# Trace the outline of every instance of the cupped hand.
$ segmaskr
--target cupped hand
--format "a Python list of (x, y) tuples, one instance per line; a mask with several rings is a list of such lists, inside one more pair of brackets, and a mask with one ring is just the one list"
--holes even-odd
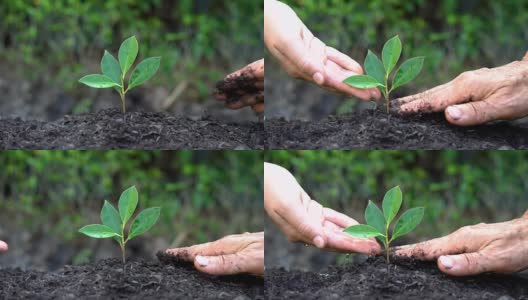
[(528, 211), (521, 218), (506, 222), (491, 224), (481, 224), (463, 227), (449, 235), (421, 243), (394, 248), (394, 255), (410, 257), (422, 260), (437, 260), (437, 265), (442, 272), (455, 276), (461, 276), (474, 275), (486, 272), (509, 273), (517, 272), (528, 268)]
[(501, 67), (490, 69), (486, 68), (463, 73), (450, 82), (422, 93), (395, 100), (396, 106), (401, 114), (409, 114), (421, 112), (436, 112), (445, 111), (446, 118), (451, 124), (462, 126), (478, 125), (496, 120), (512, 120), (528, 116), (528, 52), (522, 61), (517, 61)]
[(271, 53), (280, 63), (290, 76), (312, 82), (325, 89), (356, 97), (363, 100), (378, 99), (382, 96), (378, 89), (363, 90), (354, 88), (342, 82), (347, 78), (354, 75), (363, 74), (361, 66), (350, 57), (331, 47), (326, 46), (323, 42), (314, 36), (289, 6), (276, 0), (266, 0), (265, 5), (265, 44)]
[(225, 102), (225, 105), (229, 108), (234, 109), (238, 109), (250, 106), (256, 113), (264, 113), (264, 59), (261, 59), (229, 75), (222, 81), (218, 83), (214, 95), (217, 100)]
[(6, 252), (8, 250), (8, 246), (6, 242), (5, 244), (5, 242), (0, 240), (0, 252)]
[(301, 242), (332, 251), (349, 253), (354, 252), (369, 254), (376, 254), (380, 252), (380, 245), (373, 239), (357, 239), (342, 231), (352, 225), (359, 224), (355, 220), (343, 214), (326, 207), (311, 199), (298, 183), (291, 173), (279, 166), (265, 162), (264, 197), (264, 206), (267, 213), (291, 242)]
[(229, 235), (216, 241), (182, 248), (167, 249), (166, 253), (194, 263), (195, 267), (202, 272), (214, 275), (230, 275), (234, 274), (247, 273), (259, 276), (263, 276), (264, 272), (264, 232), (257, 233), (249, 233)]

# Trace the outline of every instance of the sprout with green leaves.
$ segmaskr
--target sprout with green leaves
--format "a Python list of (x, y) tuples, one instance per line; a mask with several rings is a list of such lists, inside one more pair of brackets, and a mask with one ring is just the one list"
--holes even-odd
[(95, 238), (112, 238), (118, 242), (121, 248), (123, 263), (125, 263), (125, 247), (127, 242), (135, 237), (148, 231), (157, 221), (160, 215), (160, 207), (148, 208), (139, 213), (132, 222), (127, 235), (125, 236), (126, 225), (133, 215), (137, 207), (138, 201), (138, 191), (134, 186), (124, 191), (121, 195), (118, 203), (119, 213), (112, 204), (105, 200), (100, 216), (102, 224), (91, 224), (83, 227), (78, 231), (88, 236)]
[(124, 41), (120, 47), (118, 55), (119, 62), (112, 54), (105, 50), (101, 63), (102, 74), (97, 74), (87, 75), (78, 81), (92, 88), (114, 88), (119, 94), (121, 98), (123, 114), (126, 112), (126, 93), (133, 88), (142, 84), (154, 76), (160, 65), (161, 57), (156, 57), (148, 58), (138, 64), (132, 72), (126, 86), (125, 85), (126, 75), (131, 69), (138, 55), (139, 47), (136, 37), (132, 36)]
[(391, 223), (395, 218), (402, 204), (402, 193), (400, 187), (396, 186), (388, 191), (385, 195), (382, 203), (383, 213), (376, 204), (369, 200), (365, 213), (365, 219), (367, 224), (354, 225), (347, 228), (344, 231), (357, 238), (376, 238), (384, 244), (387, 263), (390, 262), (389, 257), (390, 243), (397, 238), (402, 236), (412, 231), (422, 220), (424, 213), (424, 208), (420, 207), (412, 208), (403, 213), (397, 221), (389, 238), (389, 228)]
[(387, 113), (389, 113), (390, 103), (390, 93), (397, 88), (402, 86), (410, 82), (416, 78), (422, 69), (425, 57), (418, 57), (412, 58), (406, 61), (398, 68), (390, 85), (389, 84), (390, 74), (395, 68), (400, 58), (402, 51), (402, 43), (397, 35), (387, 41), (384, 46), (382, 52), (382, 61), (369, 49), (364, 64), (366, 75), (358, 75), (352, 76), (344, 80), (345, 83), (353, 87), (361, 89), (378, 88), (383, 95), (386, 101)]

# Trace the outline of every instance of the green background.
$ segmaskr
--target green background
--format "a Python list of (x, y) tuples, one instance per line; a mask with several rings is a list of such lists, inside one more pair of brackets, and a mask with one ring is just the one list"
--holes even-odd
[(369, 199), (380, 206), (385, 192), (397, 185), (402, 188), (404, 209), (417, 206), (426, 207), (424, 221), (414, 233), (408, 236), (413, 239), (439, 236), (450, 232), (462, 226), (482, 222), (494, 222), (508, 220), (521, 216), (528, 207), (528, 152), (523, 151), (327, 151), (266, 151), (265, 161), (277, 164), (289, 170), (311, 197), (324, 205), (349, 214), (364, 222), (364, 211)]
[[(383, 44), (390, 38), (399, 34), (403, 44), (402, 60), (418, 56), (426, 56), (423, 70), (418, 78), (408, 85), (397, 90), (394, 97), (412, 93), (436, 86), (452, 79), (462, 72), (479, 68), (500, 66), (515, 60), (520, 60), (528, 49), (527, 45), (528, 35), (528, 2), (513, 0), (498, 1), (490, 0), (444, 0), (438, 1), (416, 0), (330, 0), (326, 1), (312, 0), (283, 0), (292, 8), (311, 31), (325, 43), (347, 54), (362, 65), (369, 48), (380, 57)], [(276, 74), (280, 66), (268, 64), (267, 79), (269, 77), (267, 93), (278, 101), (276, 107), (272, 105), (267, 112), (267, 116), (283, 116), (291, 118), (319, 119), (330, 113), (345, 113), (353, 110), (358, 103), (357, 101), (344, 101), (346, 97), (317, 92), (316, 88), (308, 84), (298, 83), (292, 88), (292, 79), (288, 79), (284, 73)], [(268, 56), (270, 63), (275, 60)]]
[[(100, 223), (99, 214), (105, 199), (117, 206), (119, 195), (127, 188), (135, 184), (139, 192), (139, 209), (155, 206), (162, 207), (160, 220), (151, 230), (128, 244), (130, 257), (151, 257), (156, 251), (168, 246), (181, 246), (210, 241), (232, 233), (254, 232), (263, 231), (262, 177), (263, 171), (262, 154), (254, 151), (236, 152), (232, 151), (66, 151), (2, 151), (0, 155), (0, 238), (11, 245), (9, 253), (0, 257), (0, 264), (29, 264), (33, 266), (57, 267), (67, 263), (78, 263), (91, 259), (119, 256), (119, 246), (111, 239), (97, 240), (86, 237), (77, 232), (80, 227), (94, 223)], [(49, 256), (41, 258), (39, 252), (50, 251)]]
[[(22, 106), (39, 106), (30, 100), (18, 100), (20, 108), (11, 110), (15, 113), (41, 119), (59, 117), (52, 111), (81, 112), (104, 106), (98, 102), (108, 102), (119, 105), (119, 96), (110, 89), (108, 94), (100, 94), (78, 84), (77, 79), (91, 73), (100, 72), (99, 62), (106, 48), (117, 57), (117, 50), (124, 39), (134, 35), (138, 38), (140, 47), (139, 58), (162, 56), (160, 71), (144, 88), (136, 92), (133, 108), (153, 109), (151, 103), (158, 93), (165, 95), (171, 92), (181, 83), (186, 83), (183, 94), (178, 98), (179, 102), (213, 102), (211, 95), (214, 85), (226, 75), (262, 57), (263, 53), (263, 0), (250, 1), (240, 0), (231, 1), (211, 0), (94, 0), (90, 1), (76, 0), (35, 0), (29, 1), (7, 0), (0, 2), (0, 62), (5, 65), (4, 73), (0, 78), (8, 82), (8, 88), (18, 91), (25, 84), (30, 85), (34, 92), (32, 98), (44, 93), (43, 98), (58, 98), (39, 100), (46, 102), (46, 109), (42, 111)], [(11, 101), (24, 97), (18, 92)], [(220, 110), (221, 105), (213, 107)], [(175, 107), (182, 109), (183, 104)]]

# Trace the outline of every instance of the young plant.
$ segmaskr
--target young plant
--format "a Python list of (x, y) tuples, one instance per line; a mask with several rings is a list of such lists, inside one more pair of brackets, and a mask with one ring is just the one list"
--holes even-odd
[(160, 65), (161, 57), (156, 57), (148, 58), (138, 64), (132, 72), (126, 86), (125, 81), (127, 73), (129, 72), (137, 57), (139, 48), (137, 39), (133, 36), (124, 41), (120, 47), (118, 55), (119, 63), (106, 49), (101, 62), (102, 75), (98, 74), (87, 75), (78, 81), (92, 88), (114, 88), (119, 94), (121, 98), (123, 113), (126, 113), (126, 93), (133, 88), (142, 84), (151, 78), (157, 71)]
[(387, 109), (387, 113), (389, 113), (390, 103), (390, 93), (397, 88), (402, 86), (410, 82), (416, 78), (422, 69), (425, 57), (418, 57), (412, 58), (406, 61), (399, 67), (394, 76), (392, 82), (390, 82), (390, 75), (399, 61), (402, 50), (402, 43), (397, 35), (387, 41), (384, 46), (382, 52), (382, 61), (369, 49), (364, 64), (366, 75), (358, 75), (352, 76), (344, 80), (345, 83), (353, 87), (361, 89), (378, 88), (385, 98)]
[(375, 237), (383, 243), (385, 250), (387, 263), (390, 262), (389, 257), (390, 243), (397, 238), (402, 236), (412, 231), (422, 220), (424, 213), (424, 208), (420, 207), (412, 208), (403, 213), (397, 221), (392, 232), (389, 237), (389, 227), (400, 209), (402, 202), (402, 193), (400, 187), (396, 186), (388, 191), (385, 195), (382, 203), (383, 213), (376, 204), (369, 200), (368, 206), (365, 211), (365, 219), (367, 224), (354, 225), (347, 228), (344, 231), (357, 238), (371, 238)]
[(132, 222), (127, 234), (125, 237), (125, 231), (126, 225), (134, 213), (138, 203), (138, 192), (134, 186), (124, 191), (121, 195), (118, 203), (119, 213), (112, 204), (105, 200), (100, 216), (102, 224), (91, 224), (83, 227), (78, 231), (92, 238), (112, 238), (118, 242), (121, 248), (123, 264), (125, 262), (125, 249), (126, 243), (135, 237), (148, 231), (158, 220), (160, 213), (160, 207), (148, 208), (139, 213)]

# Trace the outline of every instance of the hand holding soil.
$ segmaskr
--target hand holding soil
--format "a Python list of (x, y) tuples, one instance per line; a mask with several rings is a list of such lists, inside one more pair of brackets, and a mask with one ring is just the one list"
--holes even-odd
[(445, 111), (445, 117), (452, 124), (463, 126), (477, 125), (497, 120), (512, 120), (528, 116), (528, 55), (521, 61), (517, 61), (501, 67), (490, 69), (485, 68), (463, 73), (450, 82), (419, 94), (395, 100), (396, 107), (399, 107), (399, 112), (405, 114), (423, 112), (436, 112)]
[(291, 242), (300, 242), (316, 246), (317, 248), (346, 253), (355, 252), (369, 254), (377, 253), (381, 251), (379, 244), (373, 239), (354, 238), (342, 231), (348, 227), (359, 223), (355, 220), (343, 214), (329, 208), (325, 208), (309, 196), (298, 183), (291, 173), (276, 164), (265, 163), (264, 177), (264, 206), (267, 213)]
[(216, 241), (187, 247), (170, 249), (166, 250), (167, 254), (174, 256), (185, 261), (194, 262), (195, 267), (202, 272), (214, 275), (229, 275), (247, 273), (259, 276), (263, 276), (264, 272), (264, 231), (257, 233), (249, 233), (230, 235)]
[(265, 44), (273, 56), (278, 59), (282, 66), (290, 76), (312, 82), (325, 89), (360, 98), (361, 100), (379, 99), (382, 94), (376, 89), (364, 90), (353, 88), (343, 83), (346, 78), (363, 73), (361, 66), (351, 58), (337, 50), (326, 45), (312, 34), (290, 7), (285, 4), (275, 0), (267, 0), (265, 4)]
[(0, 240), (0, 252), (6, 252), (8, 250), (8, 246), (4, 241)]
[(229, 75), (222, 81), (218, 83), (214, 94), (217, 100), (224, 101), (227, 107), (233, 109), (239, 109), (244, 107), (251, 106), (254, 111), (258, 113), (264, 113), (264, 59), (261, 59)]
[(483, 223), (476, 225), (463, 227), (451, 234), (443, 237), (412, 245), (403, 246), (395, 249), (395, 255), (412, 257), (422, 260), (437, 260), (438, 268), (443, 272), (455, 276), (463, 276), (474, 275), (486, 272), (511, 273), (522, 271), (528, 268), (528, 210), (523, 217), (507, 222), (488, 224)]

